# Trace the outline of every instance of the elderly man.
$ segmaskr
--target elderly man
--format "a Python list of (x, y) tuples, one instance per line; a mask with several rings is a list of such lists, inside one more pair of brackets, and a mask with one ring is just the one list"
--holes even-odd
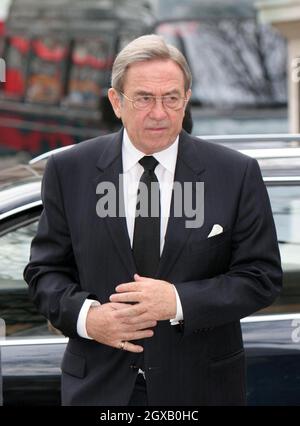
[(191, 94), (191, 74), (185, 58), (176, 48), (167, 44), (159, 36), (149, 35), (133, 40), (116, 57), (112, 72), (112, 86), (108, 94), (115, 113), (122, 120), (123, 128), (118, 133), (96, 138), (53, 156), (48, 161), (42, 190), (44, 207), (37, 234), (32, 243), (31, 259), (24, 272), (32, 297), (41, 312), (70, 339), (62, 363), (62, 401), (66, 405), (245, 405), (245, 361), (240, 323), (240, 319), (272, 303), (281, 289), (281, 269), (275, 229), (267, 193), (256, 161), (232, 150), (191, 137), (182, 128), (185, 109)]

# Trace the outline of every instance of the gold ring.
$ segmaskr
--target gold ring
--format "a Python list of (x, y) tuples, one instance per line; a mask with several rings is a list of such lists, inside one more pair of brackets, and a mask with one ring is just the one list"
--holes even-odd
[(121, 350), (125, 350), (124, 349), (126, 342), (125, 341), (121, 341), (119, 345), (119, 349)]

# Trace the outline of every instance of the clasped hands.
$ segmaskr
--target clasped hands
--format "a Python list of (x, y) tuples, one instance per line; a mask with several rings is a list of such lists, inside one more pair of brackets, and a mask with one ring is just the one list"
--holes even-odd
[(90, 309), (87, 316), (86, 327), (88, 335), (93, 339), (101, 343), (114, 347), (123, 349), (125, 347), (121, 343), (126, 341), (126, 351), (138, 353), (143, 351), (143, 347), (131, 341), (152, 337), (154, 333), (153, 328), (157, 325), (157, 321), (170, 319), (176, 317), (176, 297), (173, 285), (165, 281), (140, 276), (135, 273), (133, 282), (121, 284), (116, 287), (116, 293), (110, 296), (110, 302), (101, 305)]

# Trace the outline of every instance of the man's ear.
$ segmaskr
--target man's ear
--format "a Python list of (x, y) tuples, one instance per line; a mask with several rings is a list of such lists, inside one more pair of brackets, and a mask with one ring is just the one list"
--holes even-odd
[(192, 92), (190, 88), (185, 94), (185, 97), (187, 101), (186, 102), (184, 108), (184, 112), (186, 111), (187, 105), (191, 96)]
[(189, 89), (186, 93), (186, 98), (188, 102), (190, 98), (192, 93), (191, 89)]
[(108, 91), (108, 97), (113, 109), (115, 114), (118, 117), (116, 118), (121, 118), (121, 101), (120, 97), (118, 93), (114, 88), (110, 88)]

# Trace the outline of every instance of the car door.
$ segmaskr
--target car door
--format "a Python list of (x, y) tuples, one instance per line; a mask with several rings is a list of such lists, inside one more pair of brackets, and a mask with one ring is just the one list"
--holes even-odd
[[(0, 348), (0, 406), (4, 405), (3, 404), (3, 386), (2, 373), (2, 369), (1, 352), (1, 345)], [(1, 318), (0, 320), (0, 340), (2, 340), (4, 336), (4, 331), (5, 327), (4, 322)]]
[(3, 405), (60, 405), (60, 364), (66, 340), (58, 331), (51, 326), (43, 316), (38, 313), (28, 296), (27, 286), (23, 279), (23, 270), (28, 261), (31, 241), (36, 232), (38, 218), (41, 210), (24, 211), (20, 214), (8, 216), (0, 224), (0, 310), (2, 339), (0, 336), (1, 364), (3, 383)]
[(247, 359), (248, 405), (300, 405), (300, 231), (300, 178), (283, 179), (266, 179), (274, 217), (280, 249), (283, 272), (283, 289), (281, 294), (274, 304), (252, 316), (242, 320), (242, 327)]

